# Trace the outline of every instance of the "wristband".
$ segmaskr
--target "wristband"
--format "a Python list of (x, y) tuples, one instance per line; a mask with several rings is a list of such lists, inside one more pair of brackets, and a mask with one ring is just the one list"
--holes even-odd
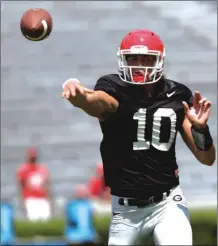
[(80, 83), (78, 79), (74, 78), (71, 78), (67, 79), (62, 85), (63, 90), (65, 86), (69, 81), (70, 81), (74, 80), (75, 82)]
[(213, 144), (213, 140), (210, 133), (208, 125), (207, 124), (205, 128), (198, 128), (192, 125), (191, 130), (194, 142), (197, 148), (203, 151), (206, 151), (210, 149)]

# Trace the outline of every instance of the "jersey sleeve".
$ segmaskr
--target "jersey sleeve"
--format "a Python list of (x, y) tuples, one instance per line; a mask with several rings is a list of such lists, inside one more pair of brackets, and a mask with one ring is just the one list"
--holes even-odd
[(190, 105), (188, 106), (191, 107), (193, 106), (193, 95), (190, 89), (186, 87), (185, 90), (185, 94), (184, 92), (185, 96), (184, 101), (188, 103), (186, 104)]
[(88, 188), (91, 195), (96, 196), (98, 196), (100, 192), (101, 188), (100, 189), (101, 184), (100, 183), (96, 178), (92, 178), (89, 182), (88, 184)]
[(116, 86), (113, 82), (108, 80), (107, 78), (103, 77), (102, 77), (98, 79), (94, 88), (95, 91), (99, 90), (103, 91), (113, 97), (117, 100), (118, 100), (118, 94)]

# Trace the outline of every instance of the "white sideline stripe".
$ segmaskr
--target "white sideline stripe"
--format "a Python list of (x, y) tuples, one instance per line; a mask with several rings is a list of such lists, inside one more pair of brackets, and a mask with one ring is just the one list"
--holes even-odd
[(164, 17), (172, 17), (178, 20), (182, 25), (191, 27), (195, 29), (197, 34), (207, 37), (213, 47), (217, 48), (217, 16), (216, 11), (212, 11), (208, 9), (212, 7), (205, 4), (198, 3), (195, 1), (141, 1), (146, 8), (146, 6), (156, 7), (160, 9)]

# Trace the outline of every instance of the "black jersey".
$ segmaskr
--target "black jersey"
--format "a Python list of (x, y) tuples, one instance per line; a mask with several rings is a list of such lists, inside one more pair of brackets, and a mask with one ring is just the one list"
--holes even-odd
[(96, 83), (95, 90), (102, 90), (115, 98), (119, 102), (119, 106), (116, 112), (108, 115), (104, 121), (100, 121), (103, 137), (100, 148), (104, 168), (105, 178), (105, 182), (111, 189), (111, 194), (126, 197), (142, 198), (151, 195), (157, 191), (164, 191), (179, 184), (179, 179), (175, 172), (178, 168), (176, 160), (175, 149), (176, 138), (177, 132), (181, 129), (185, 115), (182, 101), (186, 101), (191, 106), (193, 97), (191, 91), (184, 85), (174, 81), (163, 78), (154, 84), (155, 90), (151, 97), (141, 85), (133, 85), (123, 82), (116, 74), (112, 74), (101, 77)]

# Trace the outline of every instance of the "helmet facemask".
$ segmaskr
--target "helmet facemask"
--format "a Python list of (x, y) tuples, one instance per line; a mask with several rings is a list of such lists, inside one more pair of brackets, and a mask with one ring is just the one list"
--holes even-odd
[[(165, 54), (163, 54), (159, 51), (151, 51), (147, 50), (145, 46), (141, 46), (137, 47), (134, 47), (129, 50), (118, 50), (118, 60), (119, 70), (120, 74), (119, 75), (122, 81), (132, 84), (143, 85), (144, 85), (156, 83), (161, 78), (163, 74), (164, 58)], [(149, 56), (147, 55), (155, 56), (156, 58), (154, 63), (153, 66), (132, 66), (128, 65), (127, 60), (127, 56), (129, 55), (144, 55)], [(143, 73), (138, 75), (134, 75), (134, 70), (137, 70), (135, 69), (143, 71)]]

